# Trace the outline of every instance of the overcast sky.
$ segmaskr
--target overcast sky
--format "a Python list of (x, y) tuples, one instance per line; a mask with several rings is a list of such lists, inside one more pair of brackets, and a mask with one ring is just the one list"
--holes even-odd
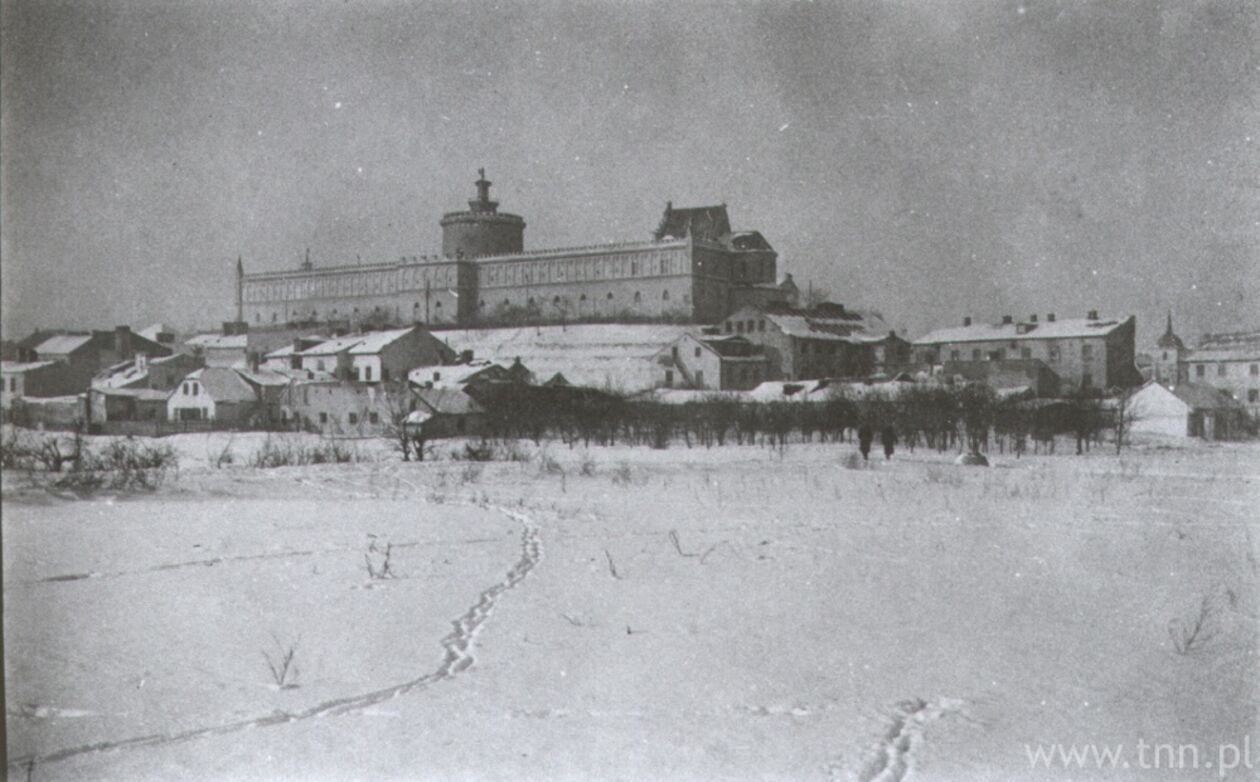
[(24, 2), (3, 4), (2, 270), (4, 335), (17, 337), (35, 326), (206, 325), (231, 317), (235, 258), (252, 271), (293, 268), (308, 247), (316, 265), (437, 253), (441, 212), (463, 208), (484, 165), (503, 209), (526, 217), (526, 249), (648, 237), (668, 199), (680, 206), (726, 202), (735, 228), (760, 230), (780, 253), (780, 268), (850, 306), (879, 309), (911, 338), (969, 315), (991, 320), (1034, 313), (1138, 315), (1140, 341), (1156, 335), (1170, 306), (1183, 336), (1260, 325), (1260, 4), (1241, 2), (847, 2), (835, 4), (549, 3)]

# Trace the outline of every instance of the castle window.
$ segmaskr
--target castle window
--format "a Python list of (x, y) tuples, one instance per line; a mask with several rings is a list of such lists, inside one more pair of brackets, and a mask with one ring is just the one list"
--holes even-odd
[(1196, 373), (1196, 377), (1201, 378), (1205, 377), (1205, 364), (1199, 364), (1195, 366)]
[(1223, 377), (1227, 376), (1227, 365), (1224, 363), (1220, 363), (1218, 366), (1218, 376)]
[(261, 323), (261, 317), (260, 313), (255, 313), (255, 317), (256, 323)]
[(273, 323), (277, 322), (278, 318), (278, 314), (274, 312), (272, 314), (272, 321)]
[(736, 321), (736, 329), (737, 333), (744, 333), (744, 321)]
[(1021, 348), (1021, 359), (1032, 359), (1032, 353), (1031, 348)]
[(561, 300), (559, 296), (558, 295), (553, 298), (553, 305), (555, 306), (559, 306)]
[(611, 300), (615, 297), (613, 297), (613, 293), (610, 291), (607, 295), (607, 299), (610, 300)]
[(485, 305), (485, 301), (484, 300), (480, 300), (478, 304), (479, 309), (484, 309)]
[(662, 296), (662, 300), (665, 301), (669, 301), (670, 298), (668, 290), (664, 290)]
[(695, 358), (700, 358), (702, 354), (702, 350), (700, 347), (696, 347), (694, 351)]
[(356, 413), (350, 412), (348, 415), (348, 420), (349, 424), (354, 425), (358, 423), (358, 417)]
[(979, 349), (973, 349), (972, 354), (972, 361), (980, 361), (982, 357), (982, 351)]
[(758, 332), (765, 332), (765, 320), (763, 319), (758, 321)]
[(583, 293), (580, 297), (580, 301), (585, 301), (587, 300), (587, 296), (584, 294)]
[(1252, 376), (1260, 376), (1260, 364), (1251, 364), (1249, 368), (1249, 374)]
[(641, 293), (637, 290), (634, 295), (634, 302), (636, 305), (641, 303)]
[(729, 334), (733, 332), (733, 326), (731, 321), (725, 321), (725, 333)]

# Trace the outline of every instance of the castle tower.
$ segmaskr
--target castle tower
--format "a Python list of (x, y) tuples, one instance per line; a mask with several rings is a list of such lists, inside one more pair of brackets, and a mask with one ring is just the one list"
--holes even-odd
[(469, 211), (446, 213), (440, 221), (443, 232), (442, 254), (450, 258), (474, 258), (479, 256), (518, 253), (523, 252), (523, 233), (526, 222), (518, 215), (497, 212), (499, 202), (489, 199), (489, 189), (492, 183), (486, 179), (484, 168), (478, 170), (480, 178), (476, 181), (477, 197), (469, 201)]

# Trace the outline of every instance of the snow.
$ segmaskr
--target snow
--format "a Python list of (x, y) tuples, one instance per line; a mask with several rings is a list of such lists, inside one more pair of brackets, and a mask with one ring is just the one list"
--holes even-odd
[(631, 393), (651, 389), (659, 380), (659, 368), (653, 361), (653, 355), (685, 334), (695, 332), (696, 326), (664, 324), (592, 324), (583, 325), (442, 331), (434, 334), (456, 350), (473, 349), (474, 358), (510, 365), (517, 357), (538, 378), (549, 378), (559, 371), (574, 385)]
[[(4, 475), (4, 571), (10, 774), (36, 756), (33, 779), (850, 779), (1063, 779), (1070, 770), (1029, 768), (1025, 743), (1194, 744), (1211, 748), (1255, 732), (1260, 686), (1256, 672), (1260, 481), (1260, 444), (1150, 443), (1123, 452), (1013, 458), (991, 453), (992, 469), (955, 467), (952, 453), (904, 452), (861, 469), (843, 469), (851, 443), (651, 449), (519, 445), (534, 460), (471, 465), (446, 460), (460, 442), (439, 442), (433, 461), (400, 463), (385, 441), (363, 441), (364, 463), (256, 470), (244, 466), (264, 436), (217, 433), (166, 438), (182, 456), (180, 476), (155, 495), (68, 500), (21, 488), (20, 476)], [(1209, 598), (1215, 637), (1189, 655), (1175, 651), (1168, 626), (1193, 614)], [(262, 657), (296, 644), (297, 688), (277, 688)], [(395, 578), (371, 579), (364, 558), (379, 564), (388, 544)], [(1090, 769), (1076, 777), (1138, 779), (1132, 771)], [(237, 455), (229, 468), (208, 467), (224, 446)], [(1203, 769), (1176, 778), (1217, 779)]]

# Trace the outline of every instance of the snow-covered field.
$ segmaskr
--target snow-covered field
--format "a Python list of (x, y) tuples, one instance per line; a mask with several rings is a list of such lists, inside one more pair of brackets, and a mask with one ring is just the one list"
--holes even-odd
[[(868, 469), (845, 469), (851, 445), (790, 445), (783, 454), (754, 446), (717, 449), (547, 448), (526, 463), (398, 462), (381, 443), (361, 446), (380, 461), (260, 470), (243, 467), (259, 436), (233, 437), (234, 465), (210, 467), (228, 442), (222, 435), (169, 438), (182, 456), (179, 474), (154, 495), (68, 499), (22, 488), (20, 476), (6, 475), (3, 512), (7, 737), (11, 779), (195, 779), (815, 779), (819, 780), (1254, 779), (1258, 770), (1032, 767), (1027, 744), (1124, 745), (1135, 765), (1138, 743), (1201, 746), (1203, 761), (1216, 760), (1218, 745), (1250, 743), (1251, 759), (1260, 769), (1258, 630), (1260, 595), (1260, 445), (1197, 446), (996, 459), (991, 469), (959, 467), (936, 453), (901, 453)], [(296, 671), (280, 686), (268, 665), (291, 647)], [(1200, 634), (1186, 646), (1187, 630), (1202, 616)], [(372, 578), (383, 566), (387, 546), (391, 577)]]

